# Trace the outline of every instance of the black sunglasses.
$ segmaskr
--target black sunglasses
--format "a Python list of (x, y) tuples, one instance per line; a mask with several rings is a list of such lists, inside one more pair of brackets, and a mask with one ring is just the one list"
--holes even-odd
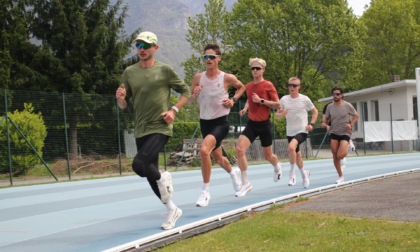
[(152, 47), (153, 45), (154, 44), (150, 44), (145, 42), (138, 42), (135, 44), (136, 48), (140, 49), (144, 48), (142, 49), (146, 50)]
[(258, 71), (264, 68), (260, 67), (251, 67), (251, 69), (252, 71), (257, 70)]
[(204, 60), (209, 60), (207, 59), (213, 60), (218, 56), (216, 55), (205, 55), (203, 56)]
[(294, 87), (292, 88), (296, 88), (301, 85), (297, 84), (287, 84), (288, 89), (289, 88)]

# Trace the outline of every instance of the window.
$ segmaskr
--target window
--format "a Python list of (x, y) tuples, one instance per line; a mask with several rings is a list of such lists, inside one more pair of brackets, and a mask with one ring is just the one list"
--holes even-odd
[(363, 102), (361, 103), (362, 107), (362, 112), (361, 110), (362, 114), (361, 112), (360, 118), (364, 120), (362, 121), (369, 121), (368, 116), (368, 109), (367, 102)]
[(379, 108), (378, 101), (372, 101), (372, 119), (375, 121), (379, 121)]
[[(359, 119), (355, 124), (353, 127), (353, 131), (358, 131), (358, 122), (360, 119), (359, 117)], [(360, 117), (360, 112), (359, 112), (357, 107), (357, 103), (351, 103), (352, 105), (359, 114)]]

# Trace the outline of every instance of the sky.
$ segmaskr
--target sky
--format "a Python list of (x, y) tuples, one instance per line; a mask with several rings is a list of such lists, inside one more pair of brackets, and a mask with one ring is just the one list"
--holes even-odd
[(349, 5), (353, 10), (354, 14), (357, 16), (361, 16), (363, 13), (365, 9), (364, 10), (364, 6), (369, 4), (372, 1), (370, 0), (347, 0)]

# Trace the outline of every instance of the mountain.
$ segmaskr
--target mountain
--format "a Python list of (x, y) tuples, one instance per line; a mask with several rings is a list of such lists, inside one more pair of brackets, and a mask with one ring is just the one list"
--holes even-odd
[[(156, 59), (172, 66), (183, 79), (184, 71), (180, 64), (192, 55), (192, 50), (189, 44), (186, 40), (187, 29), (188, 29), (187, 23), (188, 17), (193, 17), (198, 14), (206, 12), (204, 4), (208, 4), (208, 0), (126, 0), (125, 2), (129, 7), (127, 12), (128, 16), (125, 21), (125, 30), (127, 34), (131, 34), (137, 29), (141, 29), (141, 31), (150, 31), (156, 34), (158, 38), (159, 49), (156, 55)], [(225, 5), (229, 11), (231, 9), (236, 0), (226, 0)], [(131, 55), (135, 55), (136, 51), (133, 47)]]

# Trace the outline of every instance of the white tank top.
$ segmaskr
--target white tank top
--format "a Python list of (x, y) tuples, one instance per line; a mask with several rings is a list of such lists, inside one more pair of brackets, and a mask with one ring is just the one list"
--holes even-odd
[(216, 78), (210, 79), (206, 77), (206, 72), (202, 72), (200, 80), (199, 85), (203, 87), (197, 99), (200, 109), (200, 118), (206, 120), (216, 119), (217, 118), (228, 115), (231, 109), (223, 106), (223, 100), (228, 99), (229, 94), (224, 87), (224, 77), (225, 73), (221, 72)]

